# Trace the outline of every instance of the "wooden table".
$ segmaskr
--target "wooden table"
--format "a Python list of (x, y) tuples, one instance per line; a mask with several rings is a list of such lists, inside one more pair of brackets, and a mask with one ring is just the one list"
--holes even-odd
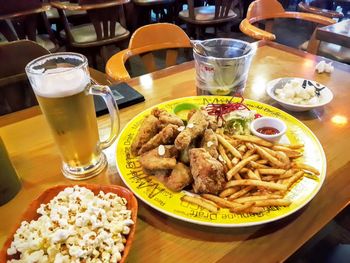
[(316, 34), (316, 38), (319, 40), (339, 45), (345, 47), (350, 48), (350, 20), (344, 20), (340, 22), (335, 24), (323, 27), (317, 28)]
[[(329, 222), (349, 203), (350, 197), (349, 187), (350, 183), (350, 155), (345, 152), (350, 148), (350, 131), (349, 127), (350, 109), (349, 105), (350, 97), (348, 90), (350, 83), (350, 66), (334, 62), (335, 70), (331, 75), (315, 73), (314, 68), (319, 59), (315, 56), (273, 43), (261, 42), (253, 61), (245, 93), (246, 97), (275, 105), (266, 95), (264, 86), (268, 80), (280, 77), (295, 76), (314, 79), (328, 86), (334, 92), (334, 101), (324, 108), (304, 113), (292, 114), (302, 121), (316, 134), (323, 146), (328, 160), (326, 181), (317, 196), (301, 211), (283, 220), (257, 227), (230, 229), (210, 228), (182, 222), (168, 217), (154, 210), (140, 202), (136, 236), (127, 262), (279, 262), (285, 260)], [(22, 179), (23, 187), (19, 194), (11, 201), (0, 208), (0, 245), (4, 242), (6, 236), (32, 199), (47, 188), (57, 184), (73, 183), (63, 177), (60, 171), (60, 159), (47, 125), (42, 114), (0, 128), (0, 133), (8, 149), (14, 165)], [(122, 127), (137, 114), (148, 107), (164, 101), (185, 96), (195, 95), (194, 74), (193, 61), (134, 79), (129, 82), (147, 98), (145, 102), (120, 110)], [(98, 176), (86, 182), (92, 183), (107, 184), (123, 184), (115, 169), (114, 154), (115, 146), (106, 151), (109, 158), (109, 169)], [(109, 116), (101, 116), (99, 122), (103, 134), (108, 133)]]

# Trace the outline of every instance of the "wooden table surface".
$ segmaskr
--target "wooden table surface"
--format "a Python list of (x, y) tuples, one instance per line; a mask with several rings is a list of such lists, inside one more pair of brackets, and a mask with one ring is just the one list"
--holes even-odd
[(344, 20), (342, 21), (328, 26), (322, 27), (317, 28), (316, 34), (316, 38), (319, 40), (339, 45), (345, 47), (350, 48), (350, 20)]
[[(350, 131), (349, 127), (350, 109), (349, 105), (350, 97), (350, 66), (334, 62), (335, 70), (332, 74), (317, 74), (314, 70), (318, 57), (273, 43), (261, 42), (253, 61), (245, 93), (245, 97), (276, 105), (266, 95), (264, 86), (269, 80), (280, 77), (294, 76), (313, 79), (328, 86), (334, 92), (334, 100), (324, 108), (304, 113), (292, 114), (298, 118), (316, 134), (324, 148), (327, 158), (327, 175), (324, 185), (314, 199), (301, 211), (280, 221), (260, 226), (234, 229), (224, 229), (199, 226), (179, 221), (166, 216), (139, 202), (139, 213), (134, 243), (128, 258), (129, 262), (277, 262), (285, 260), (314, 235), (333, 218), (349, 203), (350, 197), (349, 187), (350, 183), (350, 155), (345, 152), (350, 146)], [(1, 127), (0, 132), (23, 184), (22, 189), (14, 199), (0, 208), (0, 246), (4, 242), (7, 235), (30, 202), (44, 190), (55, 185), (73, 182), (64, 178), (60, 171), (60, 158), (43, 116), (39, 115)], [(195, 95), (194, 74), (193, 61), (184, 64), (133, 79), (129, 83), (145, 96), (145, 102), (120, 110), (122, 127), (141, 111), (160, 102), (185, 96)], [(114, 155), (115, 145), (107, 150), (109, 169), (86, 183), (123, 184), (115, 169)], [(99, 124), (102, 129), (102, 134), (108, 133), (109, 116), (99, 117)]]

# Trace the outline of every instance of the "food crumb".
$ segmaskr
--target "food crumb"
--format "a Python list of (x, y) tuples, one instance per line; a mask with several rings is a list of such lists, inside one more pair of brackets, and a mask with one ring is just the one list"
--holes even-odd
[(161, 157), (162, 156), (165, 154), (165, 149), (164, 145), (159, 145), (158, 149), (158, 153)]
[(181, 126), (176, 129), (180, 132), (182, 132), (185, 128), (185, 126)]
[(225, 161), (221, 155), (218, 156), (219, 161), (223, 162), (224, 164), (225, 162)]

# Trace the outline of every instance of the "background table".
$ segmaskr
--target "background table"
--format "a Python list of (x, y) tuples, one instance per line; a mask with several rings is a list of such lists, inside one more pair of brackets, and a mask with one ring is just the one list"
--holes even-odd
[(323, 27), (317, 28), (316, 34), (316, 38), (319, 40), (339, 45), (345, 47), (350, 48), (350, 20), (344, 20), (340, 22), (335, 24)]
[[(165, 216), (140, 202), (136, 234), (134, 243), (129, 255), (128, 262), (257, 262), (277, 262), (285, 260), (332, 219), (349, 203), (350, 197), (349, 185), (350, 155), (345, 153), (350, 147), (350, 131), (348, 121), (350, 117), (350, 94), (348, 90), (350, 83), (350, 66), (334, 62), (335, 70), (331, 75), (315, 73), (314, 68), (319, 59), (315, 56), (273, 43), (260, 42), (249, 75), (245, 97), (275, 105), (265, 94), (265, 85), (269, 80), (280, 77), (294, 76), (313, 79), (328, 86), (334, 92), (334, 99), (332, 103), (323, 108), (304, 113), (292, 114), (302, 121), (316, 134), (323, 146), (327, 157), (327, 177), (323, 187), (311, 203), (299, 212), (280, 221), (256, 227), (230, 229), (210, 228), (182, 222)], [(2, 245), (7, 235), (29, 203), (44, 190), (54, 185), (73, 182), (64, 178), (60, 171), (60, 159), (47, 125), (42, 114), (0, 128), (0, 134), (6, 144), (14, 164), (23, 181), (23, 189), (13, 200), (0, 208), (0, 245)], [(194, 73), (193, 62), (184, 64), (133, 79), (129, 83), (145, 96), (145, 102), (120, 110), (122, 127), (143, 109), (164, 101), (185, 96), (195, 95)], [(104, 184), (123, 184), (117, 173), (114, 158), (115, 145), (107, 150), (110, 165), (108, 170), (85, 182)], [(109, 116), (99, 117), (99, 123), (103, 136), (108, 132)]]

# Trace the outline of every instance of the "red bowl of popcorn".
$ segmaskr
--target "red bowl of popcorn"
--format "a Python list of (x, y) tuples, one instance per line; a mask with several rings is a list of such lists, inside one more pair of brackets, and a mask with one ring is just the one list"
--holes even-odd
[(60, 185), (47, 190), (31, 203), (14, 230), (5, 243), (0, 253), (0, 262), (5, 262), (12, 259), (22, 259), (26, 261), (34, 261), (39, 258), (47, 262), (61, 259), (69, 262), (75, 259), (85, 260), (89, 258), (103, 259), (109, 262), (124, 262), (129, 252), (135, 234), (138, 204), (136, 198), (128, 189), (115, 185), (106, 186), (87, 184), (79, 185)]

